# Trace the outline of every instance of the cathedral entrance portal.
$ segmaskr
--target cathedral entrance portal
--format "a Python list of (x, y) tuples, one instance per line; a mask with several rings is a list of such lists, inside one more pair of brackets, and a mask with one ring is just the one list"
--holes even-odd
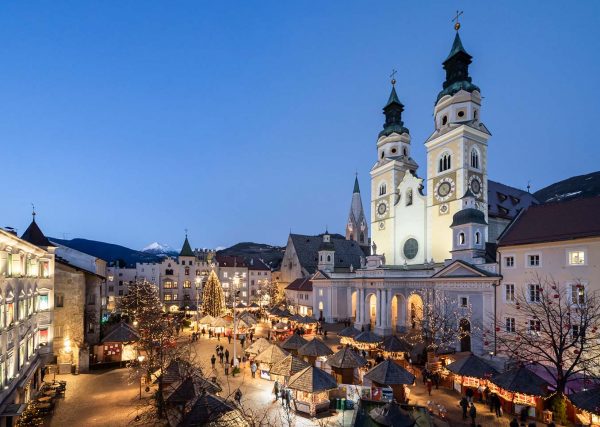
[(368, 309), (369, 319), (371, 325), (371, 329), (375, 328), (377, 316), (377, 298), (375, 294), (371, 294), (367, 296), (366, 303), (366, 308)]
[(415, 329), (419, 327), (421, 323), (423, 316), (423, 302), (421, 296), (415, 293), (410, 295), (407, 302), (408, 316), (408, 325), (411, 329)]
[(403, 332), (406, 327), (406, 304), (404, 296), (400, 294), (396, 294), (392, 299), (391, 303), (391, 307), (392, 327), (394, 332)]
[(469, 320), (463, 318), (460, 321), (459, 329), (460, 327), (460, 352), (471, 352), (471, 347), (470, 324)]

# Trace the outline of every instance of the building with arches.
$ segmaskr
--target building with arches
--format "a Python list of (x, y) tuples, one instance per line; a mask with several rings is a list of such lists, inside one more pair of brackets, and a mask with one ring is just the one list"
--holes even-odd
[(409, 331), (418, 327), (436, 300), (441, 298), (452, 303), (452, 310), (457, 317), (456, 327), (463, 331), (464, 338), (455, 343), (456, 349), (481, 353), (493, 350), (491, 333), (495, 308), (494, 292), (501, 279), (495, 257), (495, 240), (522, 208), (536, 202), (528, 193), (488, 180), (487, 165), (487, 149), (491, 133), (482, 121), (482, 98), (480, 88), (474, 84), (468, 70), (473, 58), (466, 52), (457, 30), (449, 55), (443, 62), (445, 77), (433, 109), (433, 131), (424, 143), (427, 155), (425, 177), (419, 175), (419, 166), (411, 156), (411, 139), (409, 130), (401, 117), (405, 107), (400, 101), (393, 79), (390, 96), (383, 109), (385, 122), (377, 137), (375, 162), (371, 170), (371, 255), (361, 258), (360, 267), (353, 270), (319, 268), (313, 276), (313, 312), (327, 321), (352, 319), (358, 329), (371, 329), (382, 335)]

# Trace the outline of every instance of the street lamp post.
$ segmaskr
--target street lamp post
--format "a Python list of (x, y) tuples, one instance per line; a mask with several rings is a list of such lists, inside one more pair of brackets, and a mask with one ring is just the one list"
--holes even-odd
[(137, 358), (140, 368), (140, 373), (139, 392), (139, 398), (141, 401), (142, 395), (142, 383), (143, 373), (141, 369), (143, 361), (144, 361), (145, 357), (146, 356), (140, 355)]

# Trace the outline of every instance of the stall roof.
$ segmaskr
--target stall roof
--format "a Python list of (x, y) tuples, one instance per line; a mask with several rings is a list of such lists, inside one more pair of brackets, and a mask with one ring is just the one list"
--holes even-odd
[(412, 427), (417, 423), (408, 412), (401, 409), (398, 404), (393, 401), (382, 406), (379, 406), (373, 409), (369, 413), (370, 417), (377, 423), (383, 426), (390, 427)]
[(353, 338), (355, 342), (374, 344), (379, 343), (383, 341), (383, 337), (380, 336), (371, 331), (364, 331), (357, 335)]
[(387, 352), (399, 353), (402, 352), (411, 352), (412, 347), (407, 341), (396, 336), (392, 335), (383, 339), (382, 349)]
[(533, 372), (524, 366), (523, 366), (495, 375), (490, 381), (505, 390), (512, 392), (522, 393), (534, 396), (545, 396), (549, 394), (548, 389), (549, 383)]
[(327, 356), (333, 354), (333, 352), (330, 347), (318, 338), (314, 338), (314, 339), (308, 342), (303, 346), (298, 349), (298, 354), (304, 356), (310, 356), (314, 357), (323, 356)]
[(465, 376), (482, 379), (499, 374), (498, 371), (486, 361), (482, 358), (472, 354), (449, 364), (446, 368), (457, 375)]
[(362, 332), (351, 326), (350, 326), (341, 330), (337, 335), (341, 337), (354, 337)]
[(393, 361), (388, 359), (377, 365), (365, 374), (364, 377), (380, 384), (387, 385), (412, 384), (416, 377), (404, 368)]
[(312, 366), (309, 366), (291, 377), (288, 382), (288, 388), (312, 393), (330, 390), (337, 388), (337, 383), (334, 377), (320, 369)]
[(285, 349), (286, 350), (297, 350), (308, 342), (308, 341), (298, 334), (294, 333), (287, 339), (281, 344), (281, 348)]
[(361, 356), (356, 353), (355, 351), (348, 347), (344, 347), (336, 353), (328, 357), (327, 362), (330, 366), (341, 369), (348, 368), (357, 368), (365, 365), (369, 362)]
[(304, 369), (310, 365), (302, 360), (292, 355), (288, 355), (283, 359), (272, 366), (270, 370), (270, 374), (279, 375), (289, 377)]
[(274, 364), (280, 361), (285, 358), (289, 353), (283, 350), (277, 345), (272, 344), (255, 357), (255, 361), (262, 363)]
[(600, 415), (600, 387), (595, 387), (597, 388), (582, 391), (569, 395), (568, 398), (574, 406), (582, 410), (599, 415)]
[(225, 425), (248, 426), (247, 422), (233, 404), (218, 396), (208, 393), (202, 393), (194, 403), (180, 425), (185, 427), (211, 425), (213, 423), (219, 423), (223, 422)]
[(135, 329), (124, 322), (120, 322), (103, 338), (102, 343), (117, 342), (125, 343), (126, 342), (133, 342), (139, 340), (140, 337), (138, 332)]
[(252, 355), (256, 355), (260, 353), (269, 347), (271, 344), (269, 341), (264, 338), (259, 338), (253, 343), (245, 350), (248, 353)]

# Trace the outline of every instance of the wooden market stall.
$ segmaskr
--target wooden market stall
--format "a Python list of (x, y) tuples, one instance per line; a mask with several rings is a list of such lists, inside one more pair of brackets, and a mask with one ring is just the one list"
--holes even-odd
[(382, 351), (385, 358), (390, 358), (396, 360), (404, 360), (406, 354), (412, 350), (412, 346), (405, 340), (394, 335), (385, 337), (380, 347)]
[(415, 376), (397, 363), (390, 359), (387, 359), (380, 363), (366, 373), (363, 378), (368, 379), (377, 387), (383, 387), (388, 386), (392, 388), (395, 400), (403, 404), (408, 398), (405, 386), (414, 384)]
[(351, 326), (348, 326), (340, 331), (337, 335), (340, 337), (340, 343), (343, 345), (350, 344), (354, 345), (353, 338), (362, 332), (359, 331), (359, 330)]
[(271, 379), (270, 375), (270, 371), (271, 367), (286, 357), (288, 353), (277, 345), (271, 344), (268, 347), (259, 354), (258, 354), (254, 360), (258, 365), (258, 369), (260, 370), (260, 374), (261, 378), (266, 379)]
[(233, 425), (241, 427), (248, 427), (250, 425), (241, 412), (234, 404), (221, 397), (203, 391), (198, 397), (184, 417), (182, 422), (178, 425), (184, 427), (218, 425)]
[(270, 372), (271, 380), (276, 380), (280, 382), (280, 384), (287, 385), (290, 377), (309, 366), (311, 366), (303, 360), (295, 356), (290, 354), (280, 361), (274, 364), (271, 368)]
[(309, 366), (291, 377), (288, 382), (288, 387), (293, 393), (293, 406), (295, 411), (309, 414), (310, 416), (314, 416), (319, 412), (328, 410), (330, 402), (329, 397), (329, 391), (337, 388), (337, 384), (334, 378), (329, 374), (318, 368), (313, 366)]
[(140, 337), (137, 331), (131, 326), (124, 322), (120, 322), (107, 333), (103, 339), (100, 345), (95, 346), (95, 351), (98, 362), (102, 363), (109, 362), (119, 362), (135, 360), (138, 355), (135, 344)]
[(271, 329), (277, 339), (281, 341), (285, 339), (285, 338), (293, 332), (290, 327), (291, 325), (287, 323), (279, 322), (278, 321)]
[(298, 334), (294, 333), (281, 344), (281, 347), (292, 354), (297, 355), (298, 353), (298, 349), (308, 343), (308, 341)]
[(544, 399), (551, 394), (548, 389), (550, 384), (525, 366), (500, 373), (492, 377), (488, 382), (488, 386), (492, 392), (498, 395), (501, 399), (503, 411), (509, 414), (520, 414), (522, 407), (529, 407), (529, 416), (535, 418), (541, 415), (544, 408)]
[(221, 317), (214, 319), (211, 323), (210, 328), (214, 334), (219, 334), (219, 333), (223, 335), (225, 331), (225, 329), (231, 327), (231, 323), (226, 320), (225, 318)]
[(328, 365), (332, 367), (333, 372), (337, 382), (341, 384), (360, 384), (361, 380), (360, 376), (358, 374), (358, 369), (367, 365), (368, 361), (359, 355), (353, 350), (350, 347), (346, 346), (336, 353), (328, 357), (327, 360)]
[(326, 361), (326, 356), (334, 354), (330, 347), (326, 344), (319, 338), (314, 338), (298, 349), (298, 355), (303, 357), (307, 362), (314, 366), (317, 366), (317, 361), (319, 366)]
[[(452, 380), (453, 388), (460, 393), (464, 394), (468, 388), (473, 389), (474, 396), (479, 397), (479, 390), (480, 386), (485, 387), (488, 385), (488, 380), (493, 376), (499, 373), (496, 369), (483, 358), (472, 354), (468, 356), (451, 363), (444, 368), (452, 374)], [(442, 376), (446, 375), (443, 368), (440, 372)]]
[(212, 316), (208, 314), (198, 320), (198, 330), (200, 331), (204, 329), (204, 330), (208, 331), (211, 325), (216, 319)]
[(315, 319), (309, 316), (302, 316), (300, 320), (298, 322), (305, 331), (306, 334), (311, 334), (315, 333), (318, 325), (318, 321)]
[(600, 387), (596, 386), (594, 388), (574, 393), (568, 396), (568, 399), (572, 407), (570, 413), (572, 420), (573, 421), (582, 425), (594, 427), (600, 427)]
[(380, 336), (371, 331), (365, 331), (355, 336), (352, 340), (351, 344), (361, 350), (364, 350), (370, 353), (378, 351), (378, 347), (382, 344), (384, 338)]

